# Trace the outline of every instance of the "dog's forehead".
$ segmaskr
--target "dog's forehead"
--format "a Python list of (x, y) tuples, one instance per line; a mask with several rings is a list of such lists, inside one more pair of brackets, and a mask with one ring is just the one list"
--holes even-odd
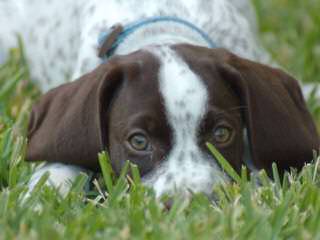
[[(215, 50), (214, 53), (211, 49), (183, 44), (168, 46), (155, 45), (135, 52), (122, 58), (121, 64), (123, 67), (124, 75), (127, 80), (123, 89), (124, 94), (122, 99), (127, 102), (128, 110), (146, 109), (151, 108), (154, 110), (163, 108), (165, 99), (163, 93), (161, 93), (161, 78), (166, 78), (166, 92), (171, 93), (167, 96), (174, 96), (170, 99), (175, 102), (169, 105), (183, 106), (187, 104), (195, 106), (191, 113), (196, 113), (197, 100), (204, 95), (204, 91), (196, 92), (200, 84), (206, 90), (208, 105), (217, 107), (221, 109), (226, 109), (239, 105), (239, 100), (232, 92), (217, 70), (219, 64), (225, 61), (225, 54), (224, 50)], [(196, 75), (198, 81), (189, 81), (191, 75)], [(166, 73), (161, 77), (161, 71), (165, 69)], [(159, 115), (164, 112), (160, 110)]]
[(178, 55), (176, 51), (169, 46), (162, 46), (148, 50), (160, 60), (160, 66), (158, 74), (159, 88), (166, 110), (169, 120), (177, 122), (189, 122), (193, 120), (198, 121), (202, 118), (207, 104), (208, 96), (208, 92), (205, 85), (202, 81), (200, 77), (195, 74), (184, 60)]
[(217, 109), (224, 110), (238, 106), (240, 105), (240, 100), (237, 94), (233, 91), (231, 87), (226, 80), (222, 73), (221, 69), (225, 66), (229, 66), (229, 61), (231, 61), (234, 55), (222, 48), (213, 49), (185, 44), (177, 44), (172, 46), (172, 48), (194, 74), (196, 74), (199, 78), (204, 84), (207, 89), (208, 93), (208, 107), (213, 106)]
[(121, 63), (125, 81), (120, 93), (120, 99), (125, 102), (129, 112), (133, 112), (141, 110), (148, 110), (154, 112), (159, 116), (169, 111), (174, 112), (188, 104), (190, 107), (195, 106), (194, 110), (189, 108), (188, 117), (193, 114), (199, 115), (197, 107), (204, 96), (207, 95), (206, 88), (198, 76), (195, 76), (195, 74), (184, 60), (174, 49), (167, 45), (163, 46), (155, 45), (128, 55), (125, 58)]

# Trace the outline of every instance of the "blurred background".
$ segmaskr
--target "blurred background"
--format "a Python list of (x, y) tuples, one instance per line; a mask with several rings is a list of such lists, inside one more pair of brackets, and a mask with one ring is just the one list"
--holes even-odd
[[(271, 54), (276, 61), (298, 79), (306, 83), (314, 83), (320, 92), (320, 0), (252, 0), (256, 10), (261, 41), (263, 45)], [(318, 128), (320, 131), (320, 103), (312, 95), (308, 101), (308, 105), (317, 122)]]
[(285, 67), (298, 78), (306, 82), (315, 82), (320, 83), (320, 4), (320, 0), (252, 0), (256, 8), (260, 30), (260, 36), (264, 45), (278, 62)]

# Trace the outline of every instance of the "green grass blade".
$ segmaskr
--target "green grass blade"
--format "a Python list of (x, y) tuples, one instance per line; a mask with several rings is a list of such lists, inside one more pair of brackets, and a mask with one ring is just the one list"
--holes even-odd
[(280, 193), (281, 193), (282, 185), (281, 187), (281, 182), (278, 170), (276, 163), (273, 162), (272, 165), (273, 179), (275, 183), (277, 191)]
[(132, 163), (131, 162), (130, 166), (133, 179), (133, 182), (136, 184), (141, 184), (141, 179), (139, 170), (137, 165)]
[(238, 183), (241, 183), (241, 178), (238, 174), (229, 163), (211, 143), (206, 143), (207, 146), (210, 151), (215, 158), (219, 163), (223, 170), (234, 180)]
[(107, 188), (108, 192), (113, 192), (113, 182), (112, 178), (113, 176), (113, 172), (112, 167), (110, 163), (110, 159), (108, 153), (104, 151), (103, 152), (98, 154), (99, 161), (103, 177), (105, 183)]

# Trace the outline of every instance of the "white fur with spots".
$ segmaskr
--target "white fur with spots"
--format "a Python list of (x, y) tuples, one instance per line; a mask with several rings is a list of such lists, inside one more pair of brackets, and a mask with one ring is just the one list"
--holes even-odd
[[(3, 25), (0, 30), (0, 62), (4, 61), (8, 48), (16, 45), (16, 33), (20, 34), (24, 42), (26, 54), (30, 67), (31, 76), (38, 84), (42, 90), (46, 91), (61, 84), (74, 79), (95, 68), (101, 62), (97, 56), (97, 42), (99, 34), (119, 22), (124, 24), (139, 20), (146, 17), (159, 16), (176, 16), (191, 22), (207, 33), (218, 46), (224, 47), (244, 57), (268, 63), (269, 58), (256, 39), (254, 25), (250, 23), (254, 18), (252, 7), (248, 0), (174, 0), (108, 0), (104, 1), (98, 0), (66, 0), (62, 1), (42, 0), (24, 0), (16, 1), (2, 0), (0, 4), (0, 21)], [(127, 53), (152, 43), (160, 44), (164, 41), (187, 42), (203, 46), (203, 42), (197, 34), (193, 34), (188, 28), (182, 29), (180, 25), (171, 26), (167, 23), (155, 24), (150, 28), (141, 29), (129, 37), (119, 49), (118, 53)], [(172, 34), (175, 28), (179, 30), (175, 34)]]

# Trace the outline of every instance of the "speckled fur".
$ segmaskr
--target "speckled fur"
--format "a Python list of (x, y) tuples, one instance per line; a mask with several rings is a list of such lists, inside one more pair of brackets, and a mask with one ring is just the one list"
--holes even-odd
[[(152, 1), (148, 0), (110, 0), (106, 1), (94, 0), (67, 0), (63, 1), (41, 0), (25, 0), (15, 1), (1, 0), (0, 5), (0, 23), (6, 23), (0, 30), (0, 58), (4, 56), (8, 48), (15, 45), (15, 33), (21, 34), (25, 44), (26, 55), (30, 65), (32, 76), (44, 92), (51, 88), (76, 78), (96, 67), (100, 63), (96, 53), (98, 34), (118, 22), (127, 23), (141, 18), (160, 15), (177, 16), (193, 23), (208, 33), (217, 45), (224, 47), (244, 57), (263, 62), (268, 62), (269, 58), (256, 40), (255, 17), (249, 1), (245, 0), (179, 0), (175, 1), (165, 0)], [(146, 36), (137, 34), (130, 39), (119, 50), (119, 54), (130, 51)], [(149, 39), (145, 43), (159, 43), (159, 35), (153, 39)], [(162, 26), (167, 27), (167, 22)]]

